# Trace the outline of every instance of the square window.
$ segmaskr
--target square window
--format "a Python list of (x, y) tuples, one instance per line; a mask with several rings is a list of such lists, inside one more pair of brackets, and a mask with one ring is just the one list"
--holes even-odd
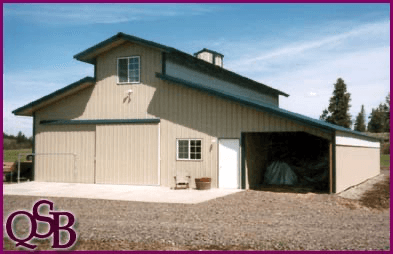
[(201, 156), (202, 152), (201, 147), (201, 140), (193, 139), (181, 139), (177, 140), (177, 159), (180, 160), (201, 160)]
[(118, 58), (118, 82), (121, 83), (140, 83), (140, 58), (139, 56), (136, 56), (132, 57)]

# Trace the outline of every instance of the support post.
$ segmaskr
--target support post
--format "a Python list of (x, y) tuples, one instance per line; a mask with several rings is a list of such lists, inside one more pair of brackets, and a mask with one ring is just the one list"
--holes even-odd
[(18, 154), (18, 169), (17, 182), (19, 185), (20, 181), (20, 154)]
[(332, 194), (333, 192), (333, 147), (332, 142), (329, 142), (329, 193)]

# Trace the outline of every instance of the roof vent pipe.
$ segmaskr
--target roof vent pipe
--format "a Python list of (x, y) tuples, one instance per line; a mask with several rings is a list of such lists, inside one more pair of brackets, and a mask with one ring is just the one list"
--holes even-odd
[(195, 53), (194, 52), (194, 56), (198, 58), (203, 60), (220, 67), (223, 67), (223, 57), (225, 56), (220, 53), (219, 53), (205, 48), (201, 50)]

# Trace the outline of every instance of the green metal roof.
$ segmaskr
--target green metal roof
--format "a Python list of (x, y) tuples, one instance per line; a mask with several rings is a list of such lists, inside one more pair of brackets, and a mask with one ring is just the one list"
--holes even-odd
[(360, 132), (356, 131), (336, 125), (319, 120), (308, 117), (297, 113), (292, 112), (251, 99), (243, 96), (230, 94), (210, 88), (206, 87), (201, 84), (194, 83), (159, 73), (156, 73), (156, 77), (168, 81), (181, 85), (203, 91), (215, 96), (230, 100), (241, 104), (248, 107), (253, 108), (259, 111), (263, 111), (301, 123), (321, 129), (327, 131), (327, 132), (340, 131), (353, 134), (360, 136), (366, 137), (375, 140), (379, 140), (378, 138), (372, 137)]
[[(267, 92), (288, 97), (289, 95), (286, 93), (245, 77), (233, 72), (214, 65), (189, 54), (174, 48), (133, 36), (121, 32), (75, 55), (74, 58), (80, 61), (92, 64), (95, 64), (96, 60), (95, 52), (112, 44), (119, 40), (123, 40), (156, 48), (168, 53), (169, 57), (176, 58), (181, 58), (181, 63), (200, 69), (200, 70), (209, 72), (209, 74), (217, 77), (229, 79), (239, 85), (266, 93)], [(217, 52), (217, 54), (223, 55)], [(207, 50), (212, 52), (211, 50)]]
[(42, 97), (41, 98), (27, 104), (26, 105), (12, 111), (13, 114), (18, 115), (23, 115), (23, 112), (34, 107), (39, 105), (39, 104), (47, 101), (57, 96), (61, 95), (78, 87), (84, 84), (85, 83), (94, 83), (95, 79), (92, 77), (86, 77), (82, 79), (69, 85), (58, 90), (52, 93)]

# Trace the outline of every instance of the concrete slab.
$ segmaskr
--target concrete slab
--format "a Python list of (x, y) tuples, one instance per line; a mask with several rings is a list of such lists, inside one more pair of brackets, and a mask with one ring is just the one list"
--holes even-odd
[(36, 182), (25, 182), (18, 184), (3, 184), (3, 195), (18, 195), (29, 196), (52, 197), (84, 198), (93, 199), (119, 200), (126, 201), (152, 202), (165, 203), (173, 203), (196, 204), (242, 191), (244, 191), (239, 189), (222, 189), (198, 190), (191, 189), (187, 190), (174, 190), (167, 187), (155, 186), (116, 185), (63, 183)]

